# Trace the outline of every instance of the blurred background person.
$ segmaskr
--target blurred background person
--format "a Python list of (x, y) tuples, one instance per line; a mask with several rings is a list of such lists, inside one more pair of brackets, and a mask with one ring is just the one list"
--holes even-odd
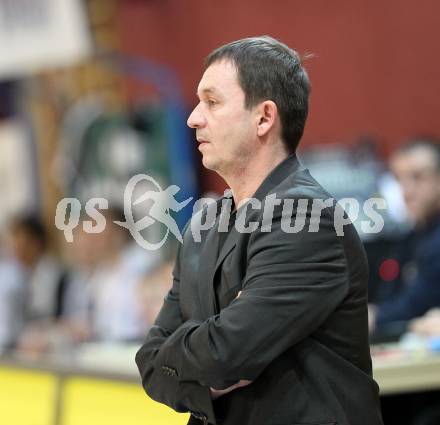
[(140, 296), (141, 287), (151, 273), (155, 271), (160, 264), (161, 258), (157, 251), (146, 251), (135, 244), (126, 229), (114, 223), (114, 221), (124, 221), (124, 212), (117, 208), (111, 208), (100, 211), (106, 220), (105, 230), (98, 233), (87, 233), (83, 227), (84, 217), (74, 231), (73, 242), (66, 245), (66, 260), (68, 264), (68, 275), (66, 279), (66, 287), (63, 295), (60, 319), (49, 331), (39, 337), (40, 343), (38, 347), (41, 352), (52, 352), (70, 350), (82, 343), (92, 342), (113, 343), (117, 342), (121, 343), (141, 340), (151, 324), (144, 313), (145, 307)]
[(398, 288), (393, 295), (370, 307), (370, 319), (371, 329), (377, 332), (395, 329), (399, 332), (405, 331), (407, 321), (423, 315), (430, 309), (440, 305), (440, 263), (439, 259), (440, 251), (440, 145), (437, 141), (428, 139), (415, 139), (403, 145), (395, 151), (390, 160), (390, 166), (401, 187), (408, 214), (412, 221), (414, 226), (412, 231), (405, 243), (402, 257), (406, 260), (400, 264), (401, 269), (400, 280), (394, 283)]
[(169, 290), (169, 282), (172, 281), (172, 273), (174, 265), (173, 262), (165, 262), (160, 266), (151, 274), (145, 277), (139, 288), (138, 295), (144, 320), (150, 326), (153, 324), (162, 306), (165, 297)]
[(19, 335), (23, 328), (25, 321), (26, 284), (24, 272), (15, 258), (7, 258), (0, 261), (0, 354), (7, 351), (13, 347)]
[(12, 220), (10, 227), (10, 239), (12, 256), (17, 261), (26, 277), (27, 285), (26, 319), (31, 322), (59, 317), (61, 310), (61, 302), (65, 270), (58, 259), (49, 251), (47, 231), (42, 221), (37, 215), (30, 214), (17, 217)]
[(93, 335), (91, 317), (93, 306), (93, 290), (91, 283), (94, 274), (106, 252), (106, 246), (101, 242), (103, 238), (100, 234), (87, 233), (82, 226), (83, 220), (80, 220), (79, 225), (73, 230), (73, 242), (65, 244), (65, 254), (68, 270), (67, 287), (64, 295), (62, 315), (60, 323), (56, 331), (55, 338), (61, 339), (62, 343), (71, 346), (72, 344), (84, 342), (90, 340)]
[[(160, 257), (157, 251), (145, 251), (132, 241), (129, 232), (124, 228), (114, 223), (114, 221), (126, 221), (122, 210), (116, 208), (101, 211), (106, 219), (106, 227), (102, 233), (87, 235), (86, 243), (92, 244), (93, 248), (98, 254), (98, 258), (94, 266), (93, 272), (83, 282), (84, 289), (77, 287), (76, 292), (86, 289), (89, 295), (87, 310), (89, 314), (88, 319), (91, 339), (102, 341), (129, 341), (142, 339), (146, 331), (148, 325), (142, 317), (142, 308), (138, 295), (138, 288), (144, 278), (156, 268), (160, 261)], [(65, 302), (67, 316), (76, 317), (76, 311), (68, 311), (71, 306), (70, 300), (66, 298)], [(70, 294), (74, 293), (76, 289), (71, 289)]]
[(6, 255), (0, 267), (0, 286), (2, 294), (0, 313), (2, 320), (3, 336), (7, 346), (13, 347), (17, 344), (24, 347), (38, 344), (38, 337), (39, 331), (60, 316), (62, 307), (61, 302), (65, 285), (66, 274), (63, 266), (60, 261), (51, 254), (48, 247), (47, 230), (37, 214), (25, 214), (13, 218), (8, 228), (6, 240)]

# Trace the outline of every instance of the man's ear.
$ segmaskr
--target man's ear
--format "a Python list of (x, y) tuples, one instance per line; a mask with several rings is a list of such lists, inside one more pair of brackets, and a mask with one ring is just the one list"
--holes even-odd
[(272, 101), (268, 100), (263, 102), (258, 105), (258, 116), (257, 131), (257, 135), (261, 137), (266, 136), (268, 133), (274, 126), (277, 118), (278, 112), (276, 104)]

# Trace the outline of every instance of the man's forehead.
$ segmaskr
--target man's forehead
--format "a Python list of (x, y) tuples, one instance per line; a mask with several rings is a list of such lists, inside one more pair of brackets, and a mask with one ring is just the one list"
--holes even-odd
[(222, 94), (223, 92), (239, 86), (236, 67), (229, 61), (219, 61), (212, 64), (206, 69), (199, 83), (197, 90), (197, 94)]
[(430, 149), (422, 147), (416, 147), (408, 151), (398, 152), (391, 160), (391, 168), (397, 171), (426, 171), (431, 170), (436, 168), (436, 159)]

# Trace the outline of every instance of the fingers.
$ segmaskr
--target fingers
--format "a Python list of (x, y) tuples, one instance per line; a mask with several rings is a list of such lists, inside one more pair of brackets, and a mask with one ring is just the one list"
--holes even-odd
[(221, 396), (226, 394), (232, 391), (246, 386), (252, 383), (252, 381), (248, 380), (241, 380), (226, 389), (221, 390), (217, 390), (211, 387), (210, 389), (211, 393), (211, 398), (214, 400)]

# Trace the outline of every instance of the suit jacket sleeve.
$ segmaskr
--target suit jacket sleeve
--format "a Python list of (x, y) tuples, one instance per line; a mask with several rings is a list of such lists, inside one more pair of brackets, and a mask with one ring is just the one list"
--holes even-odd
[(327, 210), (323, 211), (318, 232), (308, 232), (308, 221), (300, 233), (287, 233), (281, 229), (282, 212), (276, 210), (271, 232), (255, 232), (250, 235), (248, 247), (248, 265), (240, 296), (218, 314), (201, 323), (191, 320), (181, 325), (162, 345), (155, 360), (156, 368), (166, 364), (176, 369), (181, 380), (196, 380), (202, 384), (222, 388), (239, 379), (255, 380), (268, 364), (284, 352), (319, 328), (344, 299), (348, 290), (347, 266), (342, 244), (335, 232), (332, 214)]
[(174, 331), (183, 323), (179, 303), (179, 283), (180, 267), (179, 262), (180, 246), (173, 274), (173, 286), (165, 298), (164, 303), (154, 324), (150, 330), (143, 345), (137, 353), (135, 358), (142, 380), (142, 385), (147, 394), (153, 399), (170, 407), (179, 412), (185, 412), (189, 411), (198, 413), (202, 412), (207, 416), (210, 423), (215, 423), (215, 420), (209, 388), (204, 387), (197, 382), (189, 380), (185, 382), (178, 380), (174, 369), (154, 366), (155, 359), (160, 349)]

